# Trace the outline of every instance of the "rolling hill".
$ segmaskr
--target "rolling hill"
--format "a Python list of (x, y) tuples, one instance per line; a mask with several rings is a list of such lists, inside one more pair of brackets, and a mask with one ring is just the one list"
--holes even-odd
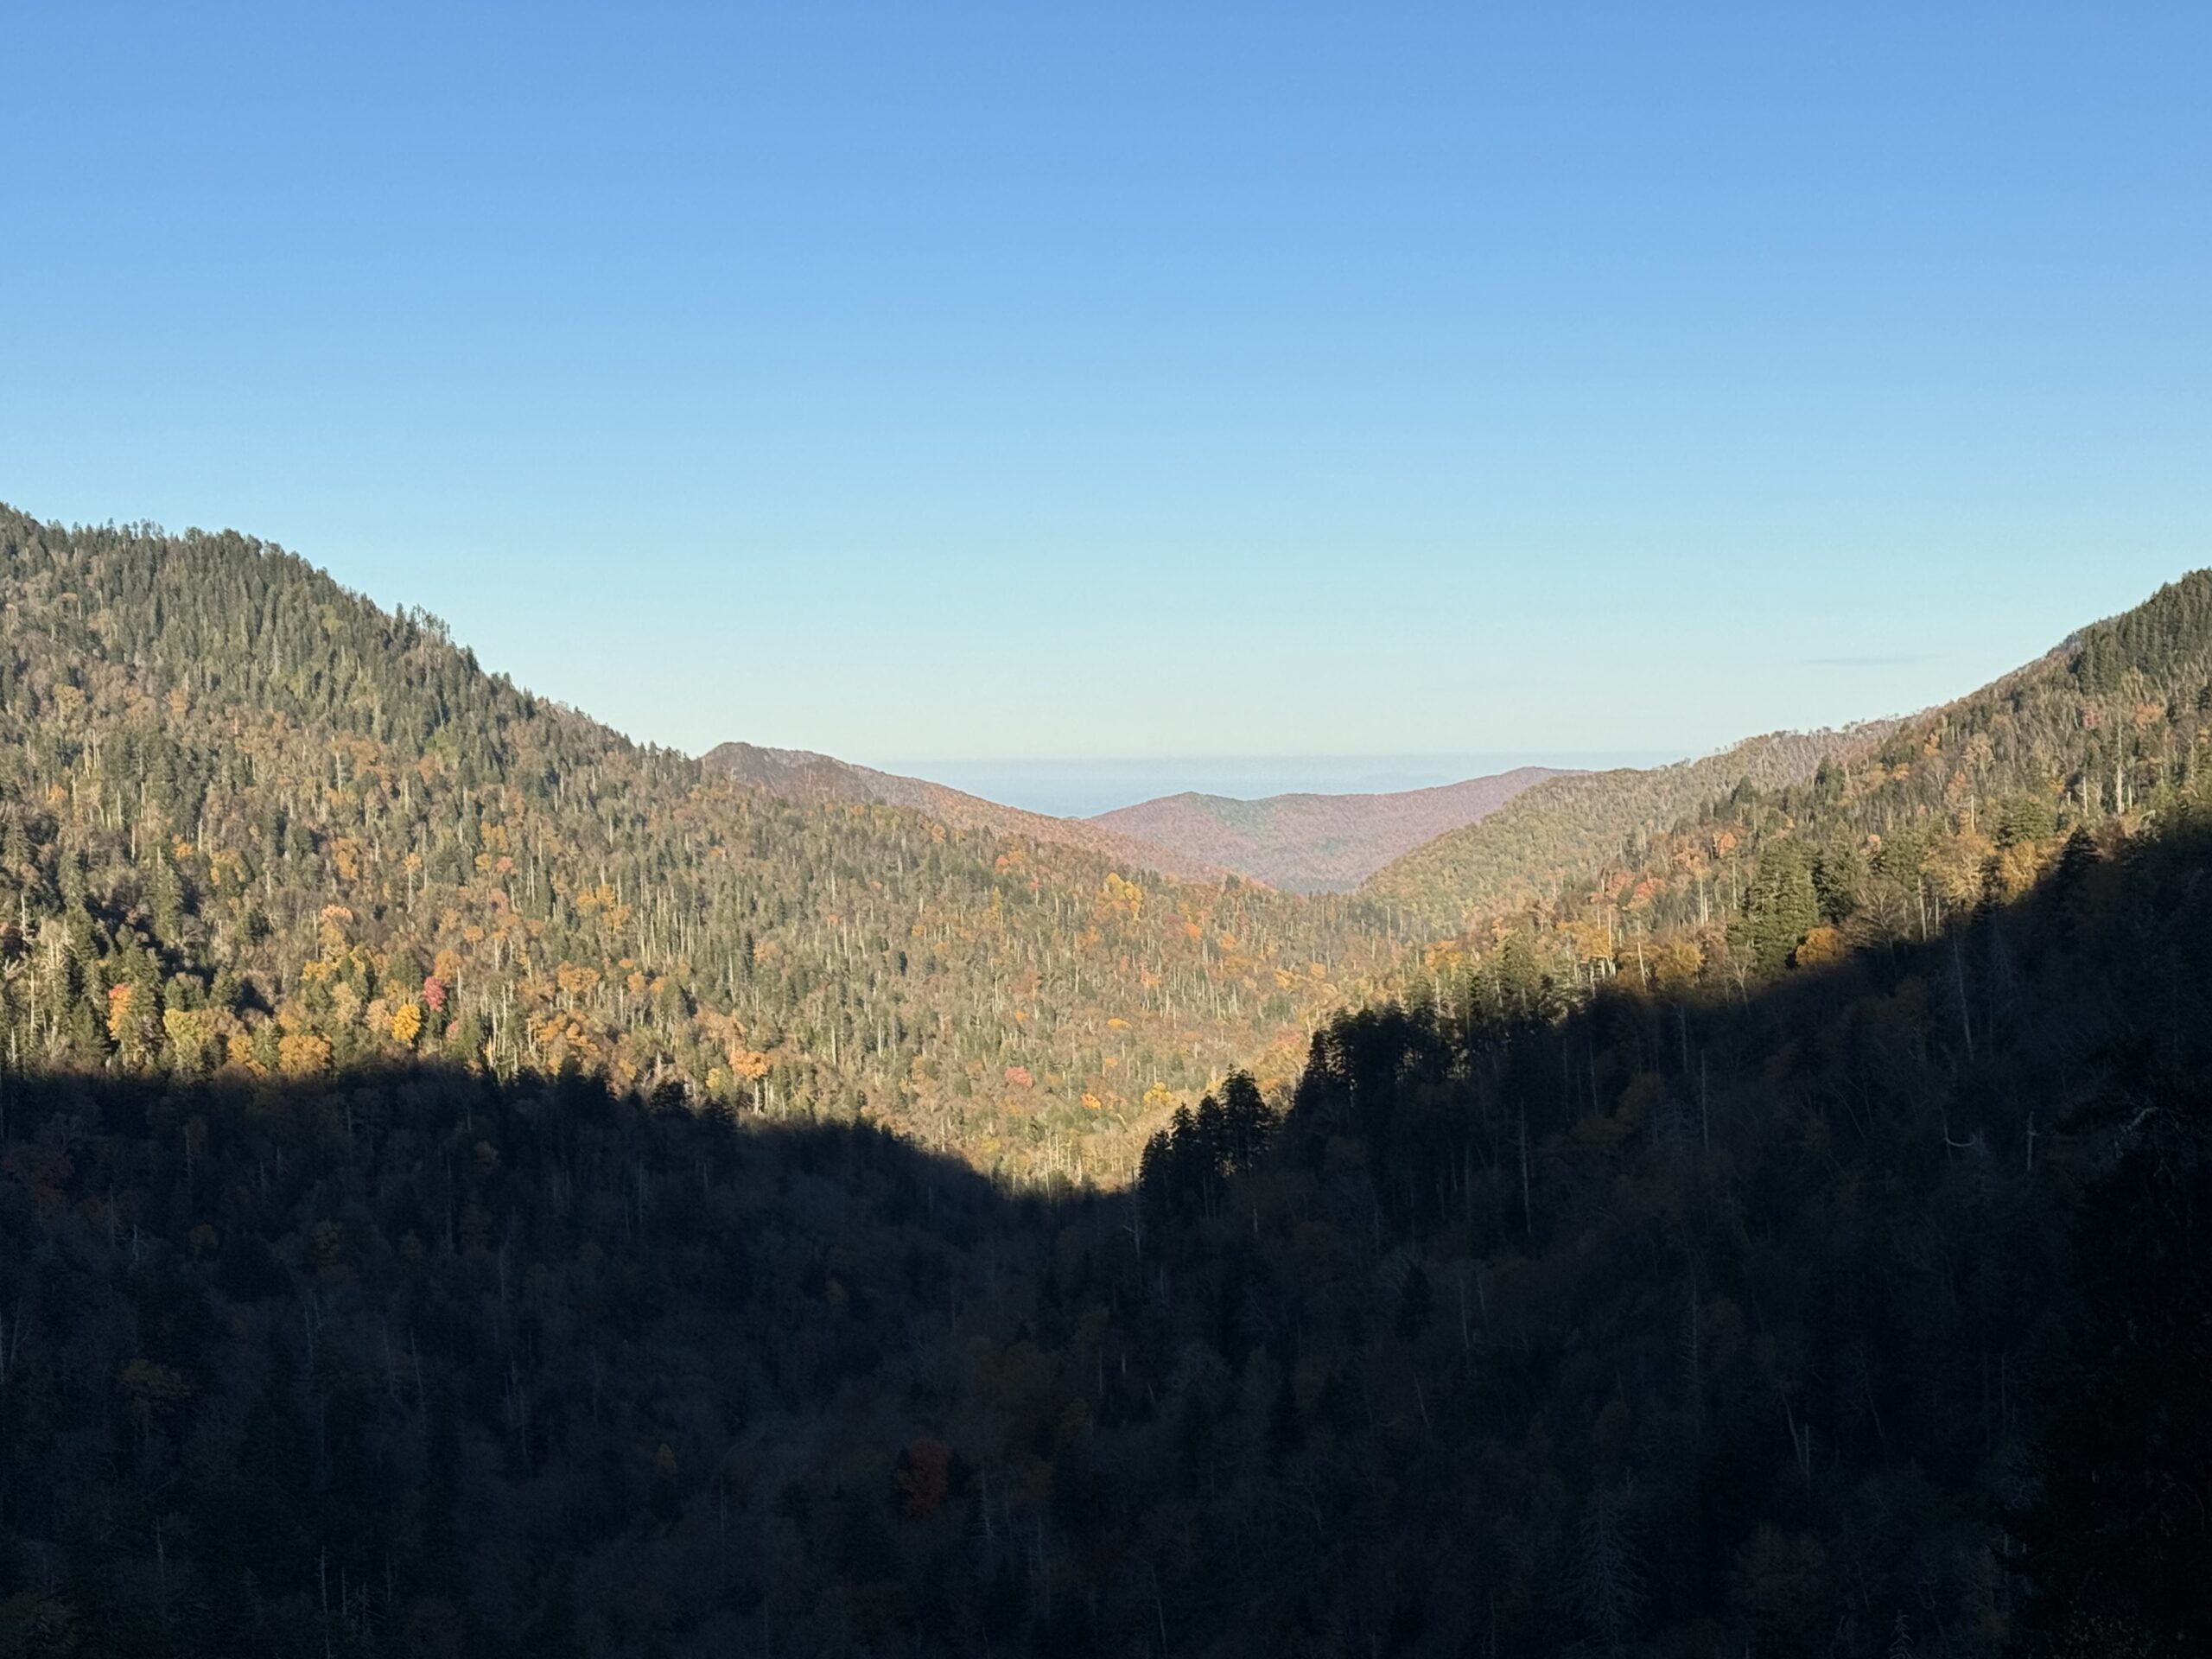
[(1189, 791), (1140, 803), (1096, 816), (1090, 822), (1291, 892), (1347, 892), (1393, 860), (1446, 832), (1484, 818), (1526, 789), (1561, 774), (1552, 768), (1527, 767), (1442, 786), (1385, 793), (1293, 793), (1247, 800)]
[(1055, 817), (1011, 807), (929, 781), (872, 769), (817, 753), (760, 747), (733, 741), (718, 746), (702, 757), (706, 768), (766, 795), (810, 803), (883, 804), (909, 808), (951, 827), (1080, 849), (1129, 873), (1153, 872), (1189, 881), (1217, 882), (1236, 868), (1091, 820)]

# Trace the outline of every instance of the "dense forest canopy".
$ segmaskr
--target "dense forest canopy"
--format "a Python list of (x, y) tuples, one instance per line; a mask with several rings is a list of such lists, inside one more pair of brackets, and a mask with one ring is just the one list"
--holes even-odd
[(1478, 822), (1440, 836), (1393, 861), (1363, 883), (1364, 892), (1416, 915), (1432, 931), (1448, 933), (1488, 916), (1550, 901), (1627, 849), (1662, 833), (1741, 783), (1762, 788), (1783, 785), (1813, 775), (1825, 758), (1853, 734), (1783, 733), (1748, 740), (1716, 755), (1652, 769), (1625, 768), (1562, 775), (1539, 783)]
[(2212, 1643), (2212, 575), (2195, 575), (1985, 690), (1913, 720), (1753, 746), (1662, 773), (1552, 779), (1339, 899), (1131, 874), (1084, 851), (863, 801), (779, 799), (486, 675), (430, 618), (381, 612), (289, 556), (236, 537), (48, 527), (6, 515), (0, 545), (0, 1656), (826, 1653), (2183, 1656)]
[(47, 1655), (885, 1653), (2188, 1655), (2212, 1637), (2198, 1472), (2212, 1463), (2201, 1382), (2212, 1357), (2212, 842), (2195, 797), (2156, 831), (2085, 836), (2025, 893), (1953, 917), (1938, 933), (1787, 970), (1751, 989), (1615, 981), (1580, 995), (1512, 950), (1323, 1030), (1287, 1114), (1238, 1078), (1157, 1137), (1136, 1192), (1027, 1198), (863, 1123), (779, 1126), (718, 1103), (607, 1095), (595, 1080), (414, 1065), (349, 1072), (10, 1076), (0, 1134), (0, 1651)]
[(2026, 891), (2076, 832), (2155, 821), (2197, 785), (2212, 756), (2212, 572), (2197, 572), (1978, 693), (1907, 720), (1871, 723), (1839, 734), (1761, 738), (1708, 760), (1652, 772), (1584, 774), (1546, 781), (1478, 823), (1441, 837), (1379, 873), (1361, 891), (1433, 931), (1430, 963), (1479, 957), (1509, 938), (1567, 982), (1594, 987), (1626, 972), (1645, 983), (1726, 981), (1736, 984), (1860, 944), (1933, 937), (1948, 916)]
[(1242, 1064), (1288, 1082), (1309, 1026), (1385, 969), (1397, 947), (1389, 914), (1357, 900), (1295, 899), (1235, 881), (1178, 882), (1049, 841), (954, 826), (888, 804), (765, 798), (677, 753), (639, 745), (486, 671), (430, 617), (380, 610), (290, 555), (232, 534), (168, 536), (144, 528), (67, 531), (0, 511), (0, 911), (7, 918), (0, 1021), (11, 1065), (305, 1075), (414, 1054), (513, 1072), (575, 1071), (776, 1115), (867, 1113), (937, 1147), (1027, 1176), (1122, 1177), (1166, 1105)]

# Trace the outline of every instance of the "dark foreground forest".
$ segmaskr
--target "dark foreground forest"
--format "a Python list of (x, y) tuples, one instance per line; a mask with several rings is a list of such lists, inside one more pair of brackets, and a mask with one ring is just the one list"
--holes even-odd
[(2185, 1655), (2212, 1645), (2211, 1416), (2212, 831), (2179, 808), (2154, 836), (2075, 836), (2035, 887), (1930, 939), (1856, 951), (1745, 992), (1609, 987), (1574, 1005), (1516, 950), (1325, 1031), (1284, 1111), (1239, 1079), (1154, 1141), (1138, 1192), (1019, 1195), (864, 1124), (757, 1127), (723, 1109), (562, 1080), (410, 1067), (304, 1079), (6, 1075), (0, 1143), (0, 1655), (1118, 1654)]

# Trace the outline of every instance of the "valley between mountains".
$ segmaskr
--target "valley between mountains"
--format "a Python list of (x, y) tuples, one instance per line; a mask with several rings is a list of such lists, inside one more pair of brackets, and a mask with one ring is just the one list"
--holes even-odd
[(1390, 797), (1170, 798), (1068, 821), (817, 755), (728, 743), (699, 759), (635, 741), (489, 669), (427, 613), (380, 609), (296, 556), (242, 535), (61, 525), (0, 513), (0, 1655), (883, 1653), (2181, 1655), (2212, 1640), (2199, 1469), (2211, 1465), (2212, 1101), (2212, 574), (2196, 572), (1944, 706), (1641, 770), (1516, 772)]
[[(1025, 1176), (1122, 1180), (1166, 1112), (1240, 1065), (1287, 1087), (1316, 1021), (1383, 982), (1412, 939), (1409, 919), (1355, 893), (1306, 897), (1237, 876), (1201, 848), (1136, 838), (1103, 823), (1049, 818), (822, 757), (728, 744), (700, 761), (639, 745), (485, 671), (430, 618), (381, 612), (296, 559), (242, 537), (62, 530), (11, 515), (0, 526), (10, 565), (13, 830), (35, 881), (17, 893), (26, 1021), (15, 1040), (41, 1062), (245, 1067), (296, 1076), (415, 1055), (512, 1071), (579, 1072), (764, 1114), (867, 1115), (980, 1165)], [(1468, 822), (1526, 778), (1452, 792), (1442, 817)], [(48, 900), (84, 920), (41, 919)], [(1402, 797), (1362, 802), (1372, 819)]]

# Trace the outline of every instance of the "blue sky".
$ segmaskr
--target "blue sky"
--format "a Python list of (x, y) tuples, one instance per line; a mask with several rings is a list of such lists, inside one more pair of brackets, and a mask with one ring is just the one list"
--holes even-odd
[(729, 736), (872, 760), (1688, 753), (1757, 730), (1900, 711), (1965, 690), (2212, 556), (2212, 9), (2198, 6), (818, 5), (12, 7), (2, 13), (0, 497), (45, 518), (237, 526), (289, 544), (378, 599), (436, 609), (492, 664), (639, 735), (697, 750)]

